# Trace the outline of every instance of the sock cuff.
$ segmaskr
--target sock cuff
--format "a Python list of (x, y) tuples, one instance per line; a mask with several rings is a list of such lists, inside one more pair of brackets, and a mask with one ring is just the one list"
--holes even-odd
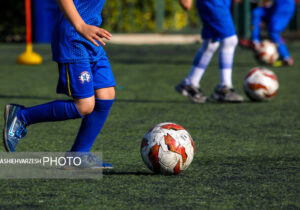
[(28, 126), (28, 124), (29, 124), (24, 115), (24, 112), (26, 112), (26, 110), (22, 109), (18, 111), (17, 114), (17, 118), (22, 121), (24, 121), (22, 122), (26, 125), (24, 126)]
[(115, 100), (115, 98), (113, 99), (100, 99), (96, 98), (95, 101), (95, 110), (109, 110), (113, 104)]
[(82, 115), (79, 111), (74, 101), (70, 100), (69, 100), (71, 104), (73, 107), (73, 109), (77, 111), (78, 115), (80, 118), (84, 118), (85, 116)]

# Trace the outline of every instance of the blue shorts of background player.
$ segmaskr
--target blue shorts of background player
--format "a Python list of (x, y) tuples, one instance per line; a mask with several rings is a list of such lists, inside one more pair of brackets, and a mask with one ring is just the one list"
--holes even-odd
[(73, 145), (67, 155), (80, 156), (82, 160), (82, 168), (112, 168), (112, 164), (103, 162), (89, 152), (105, 122), (115, 98), (115, 82), (112, 71), (104, 50), (100, 44), (104, 46), (105, 44), (101, 38), (110, 39), (111, 35), (109, 32), (99, 27), (102, 21), (101, 13), (105, 0), (91, 0), (87, 1), (77, 0), (57, 0), (60, 9), (57, 9), (56, 19), (52, 39), (52, 48), (53, 60), (58, 63), (59, 71), (59, 79), (57, 87), (57, 93), (63, 93), (73, 98), (70, 100), (56, 100), (48, 103), (26, 108), (23, 106), (12, 104), (6, 105), (5, 112), (4, 141), (6, 150), (10, 152), (15, 152), (19, 140), (25, 136), (27, 126), (37, 123), (82, 118), (82, 122)]
[(256, 45), (260, 43), (260, 25), (263, 20), (267, 24), (267, 28), (270, 38), (273, 42), (277, 44), (279, 54), (282, 59), (287, 62), (292, 61), (291, 57), (285, 44), (282, 37), (280, 35), (285, 29), (288, 25), (294, 14), (295, 10), (295, 4), (294, 0), (276, 0), (273, 5), (255, 8), (252, 12), (252, 42)]
[(231, 13), (231, 5), (232, 1), (230, 0), (199, 0), (195, 3), (197, 3), (197, 8), (200, 16), (203, 23), (202, 34), (202, 38), (205, 39), (214, 39), (218, 40), (235, 35), (236, 33), (234, 24)]

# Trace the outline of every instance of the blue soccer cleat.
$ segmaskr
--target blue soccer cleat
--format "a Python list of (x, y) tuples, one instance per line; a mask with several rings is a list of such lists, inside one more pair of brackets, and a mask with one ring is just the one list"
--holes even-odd
[[(75, 152), (67, 152), (66, 156), (68, 157), (72, 156), (73, 157), (79, 157), (81, 160), (79, 165), (76, 165), (73, 164), (64, 168), (68, 169), (113, 169), (113, 165), (109, 163), (106, 163), (99, 159), (97, 156), (90, 153), (75, 154), (77, 153)], [(78, 161), (76, 161), (77, 163), (78, 164)]]
[(7, 152), (15, 152), (19, 139), (24, 138), (27, 132), (25, 125), (22, 121), (17, 118), (17, 115), (18, 111), (24, 108), (23, 106), (13, 104), (9, 104), (5, 106), (4, 115), (4, 121), (5, 119), (3, 134), (3, 139), (5, 148)]

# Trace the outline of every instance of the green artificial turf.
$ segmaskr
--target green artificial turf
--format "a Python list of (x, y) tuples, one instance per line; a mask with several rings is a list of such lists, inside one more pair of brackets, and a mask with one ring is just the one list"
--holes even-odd
[[(300, 209), (300, 90), (299, 86), (300, 72), (300, 42), (289, 43), (289, 48), (295, 59), (295, 66), (286, 68), (271, 68), (279, 76), (280, 88), (278, 94), (272, 101), (264, 103), (254, 103), (247, 100), (240, 104), (230, 104), (208, 103), (200, 105), (192, 103), (186, 98), (176, 93), (174, 88), (187, 74), (199, 45), (164, 46), (130, 46), (110, 45), (106, 47), (117, 83), (116, 92), (116, 100), (101, 134), (91, 150), (103, 153), (104, 161), (114, 163), (115, 169), (105, 173), (101, 180), (42, 180), (38, 179), (16, 180), (0, 180), (0, 208), (74, 209), (79, 208), (90, 209), (210, 209)], [(24, 49), (24, 45), (1, 44), (0, 49), (0, 106), (1, 114), (6, 103), (15, 103), (31, 106), (66, 97), (56, 95), (57, 65), (51, 61), (50, 46), (46, 45), (35, 46), (36, 51), (42, 54), (45, 62), (39, 66), (20, 66), (15, 63), (16, 58)], [(154, 125), (165, 121), (178, 123), (188, 130), (194, 139), (196, 150), (193, 162), (185, 172), (176, 176), (154, 175), (144, 164), (140, 155), (140, 143), (145, 132)], [(37, 124), (28, 127), (28, 136), (18, 144), (18, 151), (44, 151), (61, 152), (70, 149), (81, 120), (71, 120), (62, 122)], [(234, 67), (233, 80), (236, 90), (246, 97), (242, 89), (243, 78), (250, 69), (258, 65), (251, 52), (245, 49), (237, 48)], [(216, 54), (204, 77), (201, 84), (206, 96), (210, 95), (219, 81), (218, 60)], [(3, 129), (3, 120), (0, 120), (0, 128)], [(0, 152), (6, 151), (1, 147)]]

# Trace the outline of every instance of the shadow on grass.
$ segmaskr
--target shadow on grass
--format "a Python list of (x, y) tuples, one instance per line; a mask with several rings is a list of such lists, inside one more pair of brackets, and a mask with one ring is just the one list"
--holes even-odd
[(202, 104), (192, 102), (188, 100), (188, 99), (184, 101), (182, 100), (153, 100), (135, 99), (116, 99), (116, 103), (120, 102), (121, 103), (168, 103), (185, 104), (192, 104), (197, 105), (214, 104), (224, 104), (228, 105), (237, 104), (244, 104), (242, 103), (251, 104), (261, 104), (264, 102), (255, 102), (248, 100), (243, 101), (245, 102), (221, 102), (212, 100), (208, 100), (206, 103)]
[(179, 104), (177, 103), (182, 103), (186, 104), (190, 102), (189, 101), (185, 101), (173, 100), (152, 100), (136, 99), (116, 99), (116, 103), (143, 103), (175, 103)]
[[(200, 104), (194, 103), (188, 100), (182, 101), (184, 100), (157, 100), (133, 99), (116, 99), (116, 103), (168, 103), (185, 104), (189, 104), (202, 105), (204, 104)], [(18, 99), (37, 100), (55, 100), (62, 99), (64, 98), (58, 97), (35, 96), (21, 95), (0, 95), (0, 99)], [(240, 103), (228, 103), (220, 102), (212, 100), (209, 100), (205, 103), (208, 104), (240, 104)], [(265, 103), (263, 102), (257, 102), (249, 100), (245, 100), (245, 101), (241, 103), (242, 104), (242, 103), (260, 104)]]
[(57, 97), (52, 97), (40, 96), (36, 96), (20, 95), (0, 95), (0, 99), (20, 99), (35, 100), (55, 100), (59, 98), (60, 97), (55, 98)]
[(117, 58), (119, 59), (112, 59), (112, 63), (117, 64), (142, 65), (146, 64), (155, 65), (161, 64), (159, 65), (190, 65), (192, 62), (188, 60), (189, 61), (181, 60), (171, 60), (167, 58), (165, 59), (159, 58), (161, 59), (155, 59), (157, 58), (151, 59), (131, 59), (125, 58), (127, 59), (123, 59)]
[[(23, 95), (0, 95), (0, 99), (19, 99), (36, 100), (55, 100), (62, 99), (64, 98), (58, 97), (35, 96)], [(116, 102), (125, 103), (187, 103), (190, 101), (184, 101), (166, 100), (152, 100), (134, 99), (116, 99)]]
[(158, 176), (161, 174), (156, 174), (151, 172), (147, 172), (135, 171), (116, 171), (110, 170), (108, 171), (103, 171), (103, 174), (106, 175), (128, 175), (143, 176)]

